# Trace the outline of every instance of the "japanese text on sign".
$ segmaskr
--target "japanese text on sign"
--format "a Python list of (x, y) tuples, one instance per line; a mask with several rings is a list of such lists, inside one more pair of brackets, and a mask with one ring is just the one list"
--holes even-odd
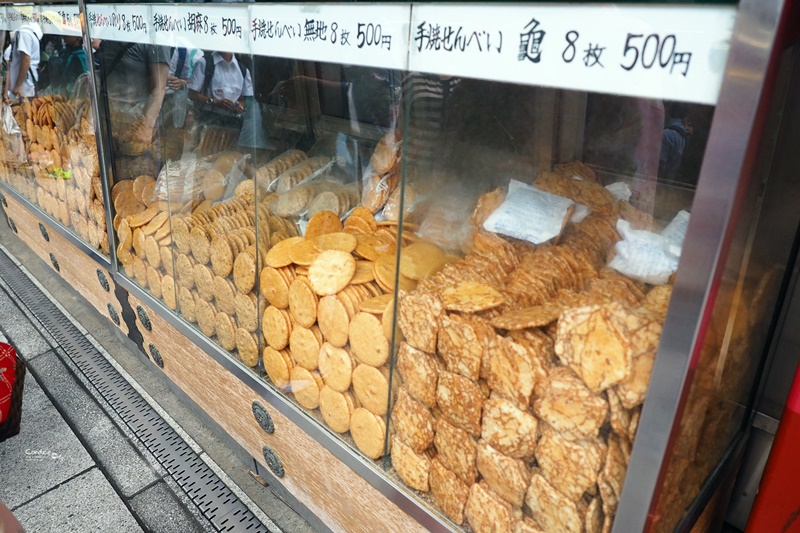
[(209, 17), (201, 13), (194, 12), (180, 17), (176, 17), (168, 14), (160, 13), (154, 13), (152, 19), (153, 27), (153, 31), (157, 33), (162, 32), (168, 33), (177, 32), (184, 32), (194, 34), (216, 35), (218, 31), (217, 25), (213, 22), (209, 22)]
[(502, 31), (491, 32), (485, 29), (467, 30), (462, 26), (444, 25), (434, 24), (424, 21), (417, 25), (414, 40), (417, 51), (428, 50), (441, 50), (449, 52), (493, 52), (502, 53), (503, 37)]
[(736, 7), (696, 6), (633, 6), (589, 5), (491, 6), (428, 4), (413, 4), (412, 9), (412, 46), (409, 53), (409, 70), (506, 81), (570, 89), (714, 104), (718, 95), (736, 14)]
[(97, 29), (107, 28), (126, 33), (148, 33), (148, 26), (145, 17), (141, 15), (134, 15), (114, 13), (106, 14), (91, 11), (88, 15), (88, 21), (90, 26)]
[(355, 32), (336, 21), (329, 21), (321, 19), (308, 18), (302, 23), (289, 23), (257, 17), (252, 19), (251, 33), (253, 41), (266, 40), (301, 40), (305, 42), (315, 42), (343, 46), (354, 46), (358, 48), (375, 47), (392, 50), (392, 35), (385, 33), (381, 24), (360, 22), (356, 24)]

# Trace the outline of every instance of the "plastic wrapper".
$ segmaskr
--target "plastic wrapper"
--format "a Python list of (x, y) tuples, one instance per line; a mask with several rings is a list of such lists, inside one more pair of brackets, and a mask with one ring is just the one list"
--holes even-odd
[(398, 186), (400, 179), (400, 173), (396, 171), (383, 175), (376, 172), (370, 164), (364, 179), (361, 200), (363, 206), (374, 213), (381, 209), (385, 205), (391, 194)]
[(203, 176), (213, 168), (213, 157), (204, 157), (203, 158), (189, 159), (165, 164), (158, 176), (154, 193), (155, 201), (185, 202), (189, 200), (198, 198), (203, 191)]
[(23, 139), (22, 132), (14, 116), (11, 106), (8, 104), (3, 104), (2, 114), (3, 128), (3, 138), (4, 158), (7, 163), (26, 163), (27, 161)]

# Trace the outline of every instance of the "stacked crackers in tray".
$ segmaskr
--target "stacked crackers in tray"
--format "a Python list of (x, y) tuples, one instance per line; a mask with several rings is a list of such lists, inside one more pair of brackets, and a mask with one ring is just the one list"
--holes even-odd
[[(459, 262), (443, 265), (436, 273), (420, 281), (413, 291), (399, 293), (398, 324), (402, 334), (396, 364), (401, 384), (391, 412), (391, 455), (394, 472), (406, 485), (420, 492), (456, 524), (468, 522), (474, 531), (529, 531), (590, 532), (611, 530), (672, 287), (646, 287), (604, 267), (618, 237), (614, 229), (619, 210), (600, 185), (591, 181), (580, 186), (580, 199), (594, 210), (583, 222), (569, 224), (562, 235), (549, 244), (537, 246), (483, 231), (483, 222), (502, 201), (502, 189), (483, 195), (472, 218), (474, 229), (471, 251)], [(401, 276), (405, 264), (417, 264), (418, 258), (404, 256), (405, 248), (400, 255)], [(576, 169), (568, 168), (568, 180)], [(549, 175), (550, 184), (560, 182)]]
[[(368, 457), (376, 459), (384, 455), (387, 411), (390, 403), (390, 346), (392, 342), (397, 248), (405, 243), (395, 223), (377, 223), (371, 212), (362, 207), (355, 207), (343, 224), (336, 213), (322, 210), (309, 219), (305, 236), (287, 239), (270, 249), (264, 259), (265, 265), (260, 274), (260, 289), (268, 305), (263, 313), (262, 330), (266, 346), (263, 351), (264, 368), (273, 385), (291, 394), (302, 407), (311, 410), (318, 409), (326, 425), (339, 434), (350, 433), (357, 447)], [(415, 286), (414, 282), (404, 287), (409, 290)]]
[(105, 254), (109, 254), (109, 247), (98, 157), (94, 130), (90, 123), (91, 117), (90, 101), (86, 99), (69, 100), (59, 96), (44, 96), (22, 101), (22, 105), (14, 106), (14, 114), (21, 129), (29, 164), (8, 166), (5, 172), (0, 172), (0, 177), (27, 199), (65, 226), (73, 228), (78, 237)]

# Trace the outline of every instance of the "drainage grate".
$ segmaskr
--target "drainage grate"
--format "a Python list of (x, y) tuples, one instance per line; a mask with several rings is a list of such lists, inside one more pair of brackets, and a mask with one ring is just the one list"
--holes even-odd
[(231, 490), (180, 436), (113, 366), (58, 308), (4, 252), (0, 249), (0, 274), (19, 299), (31, 312), (120, 417), (124, 421), (218, 531), (229, 532), (270, 532)]

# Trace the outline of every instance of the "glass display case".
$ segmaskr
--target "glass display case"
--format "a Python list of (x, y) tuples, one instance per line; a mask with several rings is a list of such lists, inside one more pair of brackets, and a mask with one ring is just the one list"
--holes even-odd
[[(110, 252), (100, 168), (98, 156), (92, 93), (89, 82), (89, 67), (84, 49), (78, 3), (41, 6), (3, 6), (4, 33), (8, 35), (4, 48), (9, 53), (8, 74), (4, 86), (13, 120), (4, 128), (3, 155), (0, 159), (0, 179), (27, 200), (75, 235), (91, 249), (108, 258)], [(21, 51), (31, 48), (33, 41), (38, 41), (38, 51), (32, 53), (25, 80), (21, 82), (19, 94), (14, 94)]]
[[(68, 87), (70, 97), (43, 93), (14, 109), (21, 133), (4, 137), (2, 180), (81, 235), (114, 220), (96, 246), (110, 248), (121, 286), (210, 347), (203, 349), (262, 396), (290, 406), (318, 440), (408, 513), (433, 529), (488, 531), (595, 531), (674, 530), (722, 462), (747, 416), (746, 398), (754, 389), (762, 339), (755, 332), (770, 320), (781, 271), (762, 284), (742, 286), (752, 249), (741, 244), (757, 224), (762, 195), (754, 193), (743, 155), (756, 149), (757, 111), (772, 51), (743, 63), (754, 42), (734, 38), (755, 28), (775, 40), (783, 2), (761, 11), (749, 0), (738, 5), (578, 4), (438, 5), (87, 4), (83, 12), (98, 113), (71, 103), (88, 101), (86, 85)], [(734, 199), (745, 197), (753, 215), (733, 220)], [(738, 69), (753, 74), (744, 88), (730, 77)], [(87, 148), (97, 134), (103, 141), (101, 159)], [(66, 118), (71, 129), (46, 129)], [(735, 144), (725, 135), (742, 131)]]

